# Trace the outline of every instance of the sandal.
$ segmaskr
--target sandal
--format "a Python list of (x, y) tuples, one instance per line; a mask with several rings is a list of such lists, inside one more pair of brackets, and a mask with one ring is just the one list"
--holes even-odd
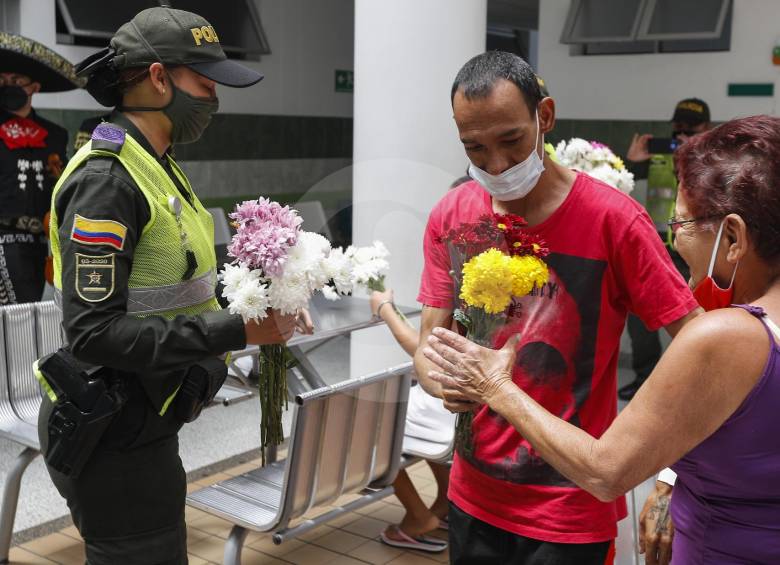
[(447, 549), (448, 545), (446, 541), (431, 537), (426, 536), (412, 537), (404, 533), (398, 525), (392, 526), (393, 530), (401, 539), (394, 539), (388, 536), (384, 530), (381, 534), (380, 538), (382, 542), (390, 546), (407, 549), (414, 549), (434, 553), (438, 553)]

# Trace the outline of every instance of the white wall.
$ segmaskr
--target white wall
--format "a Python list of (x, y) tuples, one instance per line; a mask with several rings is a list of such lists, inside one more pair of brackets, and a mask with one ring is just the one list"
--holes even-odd
[[(266, 78), (258, 85), (247, 89), (219, 88), (221, 112), (230, 113), (346, 117), (352, 116), (352, 94), (334, 92), (334, 70), (353, 68), (354, 0), (256, 0), (272, 53), (262, 57), (262, 61), (246, 63), (266, 74)], [(20, 0), (20, 33), (48, 46), (75, 63), (96, 51), (92, 48), (56, 44), (54, 0)], [(83, 90), (68, 93), (36, 95), (35, 104), (39, 108), (97, 109), (102, 108)]]
[[(702, 98), (710, 105), (714, 121), (722, 121), (735, 117), (763, 113), (776, 114), (780, 85), (780, 68), (771, 64), (772, 47), (780, 34), (780, 0), (734, 0), (731, 50), (727, 52), (602, 56), (569, 56), (569, 47), (559, 42), (570, 0), (542, 0), (540, 4), (539, 35), (539, 70), (557, 103), (558, 117), (573, 119), (598, 119), (669, 120), (675, 103), (683, 98), (694, 96)], [(775, 98), (727, 97), (728, 82), (775, 83)]]

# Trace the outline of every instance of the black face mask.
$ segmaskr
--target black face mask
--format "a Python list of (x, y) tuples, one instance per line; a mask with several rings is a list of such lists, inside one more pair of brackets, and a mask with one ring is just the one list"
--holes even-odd
[(172, 78), (168, 75), (173, 94), (169, 103), (162, 107), (149, 107), (117, 106), (120, 111), (142, 112), (153, 111), (161, 111), (168, 117), (172, 124), (171, 140), (173, 144), (185, 144), (197, 141), (211, 121), (211, 117), (218, 111), (219, 102), (217, 97), (196, 97), (177, 87)]
[(13, 112), (23, 108), (27, 103), (29, 96), (22, 86), (11, 85), (0, 87), (0, 107), (8, 111)]

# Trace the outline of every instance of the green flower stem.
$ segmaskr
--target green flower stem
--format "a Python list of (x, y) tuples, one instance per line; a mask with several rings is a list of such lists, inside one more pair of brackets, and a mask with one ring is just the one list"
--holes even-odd
[(291, 355), (284, 345), (262, 345), (260, 349), (259, 397), (261, 406), (261, 457), (263, 467), (266, 462), (266, 448), (270, 446), (279, 446), (284, 440), (282, 421), (282, 411), (287, 409), (288, 405), (287, 388), (287, 370), (290, 366), (289, 359)]
[[(460, 315), (463, 319), (468, 330), (466, 337), (484, 347), (492, 347), (492, 337), (495, 331), (503, 322), (504, 318), (503, 314), (488, 314), (483, 309), (469, 307)], [(475, 412), (471, 411), (459, 414), (456, 422), (455, 439), (455, 445), (460, 454), (468, 459), (473, 457), (475, 448), (472, 428)]]

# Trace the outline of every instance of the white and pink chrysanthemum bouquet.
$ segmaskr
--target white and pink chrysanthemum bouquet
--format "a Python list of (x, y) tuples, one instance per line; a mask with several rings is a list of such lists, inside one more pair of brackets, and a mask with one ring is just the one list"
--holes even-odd
[[(221, 277), (224, 286), (223, 295), (228, 301), (230, 312), (239, 314), (246, 320), (262, 321), (275, 311), (285, 315), (294, 315), (307, 306), (313, 293), (323, 289), (332, 279), (342, 284), (346, 278), (340, 270), (343, 254), (341, 250), (332, 250), (330, 242), (320, 234), (301, 230), (302, 219), (295, 210), (264, 198), (240, 203), (230, 217), (237, 231), (228, 249), (228, 254), (236, 259), (233, 263), (224, 265)], [(266, 447), (283, 442), (282, 411), (287, 406), (287, 390), (286, 371), (293, 363), (293, 357), (283, 345), (262, 345), (260, 349), (259, 393), (262, 411), (261, 432), (261, 449), (264, 457)], [(348, 290), (343, 285), (338, 291)]]
[(627, 170), (621, 158), (615, 155), (609, 147), (601, 143), (594, 141), (590, 142), (580, 138), (572, 138), (567, 142), (562, 140), (555, 148), (555, 155), (558, 162), (562, 165), (575, 170), (584, 172), (593, 177), (627, 194), (632, 192), (634, 188), (634, 175)]

